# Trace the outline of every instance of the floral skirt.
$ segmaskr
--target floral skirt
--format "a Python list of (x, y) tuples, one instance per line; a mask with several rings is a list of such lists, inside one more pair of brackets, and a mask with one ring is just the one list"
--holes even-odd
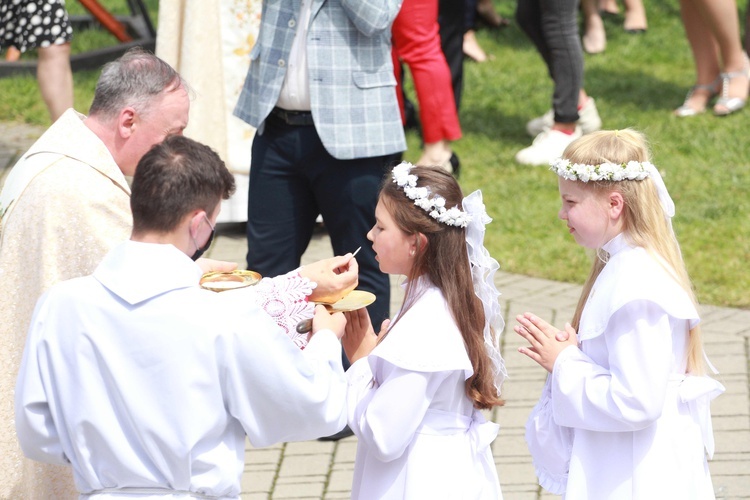
[(3, 0), (0, 4), (0, 47), (4, 48), (14, 46), (22, 52), (34, 48), (47, 47), (51, 45), (66, 43), (72, 39), (72, 28), (65, 7), (65, 0)]

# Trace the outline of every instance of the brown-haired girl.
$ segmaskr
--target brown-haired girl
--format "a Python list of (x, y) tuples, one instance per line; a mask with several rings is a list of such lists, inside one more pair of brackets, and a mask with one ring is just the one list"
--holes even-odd
[(562, 205), (559, 214), (578, 244), (597, 251), (590, 276), (586, 282), (571, 325), (562, 333), (529, 312), (519, 317), (515, 331), (531, 344), (519, 350), (550, 372), (541, 399), (528, 419), (526, 436), (540, 483), (548, 491), (574, 499), (713, 499), (714, 495), (706, 457), (714, 454), (709, 402), (724, 390), (723, 385), (704, 375), (704, 360), (696, 302), (671, 222), (675, 207), (658, 170), (649, 161), (649, 150), (644, 136), (632, 130), (595, 132), (570, 144), (560, 159), (550, 163), (558, 177)]
[(457, 181), (442, 169), (401, 164), (385, 179), (376, 209), (376, 224), (368, 234), (382, 272), (406, 275), (404, 304), (392, 322), (385, 321), (377, 337), (365, 310), (348, 314), (343, 345), (350, 360), (348, 401), (349, 425), (359, 439), (352, 491), (352, 499), (454, 498), (497, 499), (502, 497), (490, 445), (500, 427), (485, 420), (480, 411), (501, 405), (500, 388), (506, 371), (497, 345), (503, 326), (493, 275), (499, 266), (483, 247), (484, 225), (489, 222), (479, 190), (464, 199)]

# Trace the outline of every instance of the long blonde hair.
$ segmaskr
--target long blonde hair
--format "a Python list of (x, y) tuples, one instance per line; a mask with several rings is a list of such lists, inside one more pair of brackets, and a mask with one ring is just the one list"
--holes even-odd
[[(583, 185), (601, 194), (614, 191), (621, 194), (624, 200), (623, 219), (623, 232), (630, 242), (657, 256), (667, 271), (687, 293), (697, 307), (697, 302), (677, 240), (660, 202), (655, 185), (648, 177), (641, 181), (633, 180), (588, 182)], [(650, 153), (647, 140), (643, 134), (630, 129), (615, 131), (600, 131), (586, 135), (570, 144), (563, 153), (563, 157), (574, 163), (597, 165), (606, 162), (621, 164), (630, 161), (650, 161)], [(687, 365), (688, 372), (701, 374), (705, 372), (700, 327), (690, 329)], [(597, 257), (594, 262), (589, 276), (584, 285), (572, 322), (573, 327), (578, 330), (582, 312), (595, 281), (606, 263)]]

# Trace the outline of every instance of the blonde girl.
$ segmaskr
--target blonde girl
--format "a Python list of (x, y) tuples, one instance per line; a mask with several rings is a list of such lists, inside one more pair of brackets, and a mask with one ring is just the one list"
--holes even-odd
[(376, 209), (376, 224), (368, 234), (382, 272), (406, 276), (404, 305), (391, 323), (385, 322), (377, 337), (365, 311), (348, 313), (344, 347), (353, 366), (347, 372), (349, 380), (349, 425), (358, 438), (352, 494), (353, 499), (417, 499), (428, 498), (497, 499), (502, 497), (490, 446), (497, 434), (498, 426), (485, 420), (480, 411), (501, 405), (500, 388), (506, 371), (497, 344), (503, 324), (492, 276), (499, 266), (483, 247), (484, 225), (489, 222), (479, 190), (465, 199), (455, 179), (442, 169), (401, 164), (385, 179)]
[(649, 150), (644, 136), (632, 130), (594, 132), (572, 143), (551, 168), (558, 176), (562, 205), (559, 214), (578, 244), (597, 251), (591, 273), (585, 284), (573, 320), (562, 333), (530, 312), (518, 317), (515, 331), (530, 343), (519, 350), (550, 372), (541, 398), (528, 420), (526, 436), (540, 483), (545, 489), (572, 499), (635, 499), (678, 498), (682, 500), (715, 498), (706, 459), (714, 453), (709, 404), (725, 388), (704, 374), (704, 357), (695, 298), (670, 221), (675, 208), (658, 170), (649, 161)]

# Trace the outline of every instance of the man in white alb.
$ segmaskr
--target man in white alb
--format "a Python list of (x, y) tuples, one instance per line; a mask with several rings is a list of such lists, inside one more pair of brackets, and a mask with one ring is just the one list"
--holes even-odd
[(212, 149), (182, 136), (173, 136), (151, 149), (140, 161), (133, 180), (131, 203), (134, 224), (131, 239), (113, 247), (92, 275), (56, 284), (38, 301), (30, 329), (15, 393), (17, 435), (24, 453), (33, 460), (72, 465), (77, 488), (85, 498), (239, 498), (246, 436), (257, 447), (283, 441), (311, 439), (339, 431), (345, 424), (345, 384), (338, 342), (346, 324), (341, 312), (330, 316), (321, 305), (315, 310), (312, 337), (301, 351), (267, 313), (254, 303), (238, 309), (235, 301), (197, 286), (202, 271), (193, 261), (210, 243), (221, 199), (226, 199), (234, 189), (233, 177)]

